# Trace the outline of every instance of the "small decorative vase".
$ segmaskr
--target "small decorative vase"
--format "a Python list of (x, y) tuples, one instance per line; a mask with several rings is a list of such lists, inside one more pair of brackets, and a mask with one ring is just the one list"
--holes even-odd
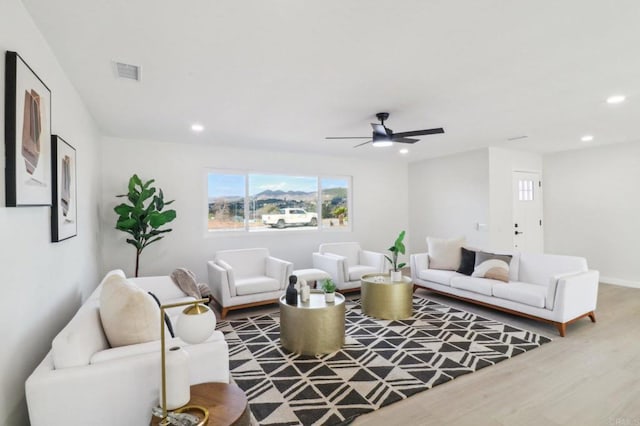
[[(165, 357), (166, 399), (167, 410), (174, 410), (187, 404), (190, 399), (190, 390), (188, 360), (188, 353), (183, 349), (179, 347), (172, 347), (165, 351)], [(160, 387), (160, 406), (162, 403), (162, 387)]]
[(287, 304), (292, 305), (297, 305), (298, 297), (298, 291), (296, 290), (297, 276), (291, 275), (289, 278), (289, 285), (286, 291), (285, 300)]
[(397, 271), (391, 270), (390, 273), (390, 278), (391, 282), (401, 282), (402, 280), (402, 273), (401, 271)]
[(335, 301), (335, 292), (330, 292), (332, 293), (325, 293), (325, 299), (326, 303), (334, 303)]
[(300, 298), (303, 303), (308, 303), (310, 298), (310, 287), (308, 286), (304, 280), (303, 280), (300, 286)]

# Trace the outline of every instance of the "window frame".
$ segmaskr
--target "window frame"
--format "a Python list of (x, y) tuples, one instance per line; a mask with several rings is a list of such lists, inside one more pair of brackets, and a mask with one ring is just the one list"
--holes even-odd
[[(334, 232), (340, 233), (353, 231), (353, 176), (331, 174), (331, 175), (271, 172), (248, 170), (213, 168), (206, 168), (204, 172), (204, 191), (205, 195), (204, 212), (204, 232), (207, 237), (243, 235), (262, 235), (266, 233), (277, 233), (287, 234), (291, 232), (297, 233)], [(316, 208), (315, 212), (318, 216), (318, 226), (311, 228), (304, 226), (295, 226), (282, 229), (267, 228), (251, 230), (249, 221), (251, 197), (249, 193), (251, 175), (298, 177), (308, 177), (316, 179)], [(209, 174), (237, 175), (244, 177), (244, 214), (242, 227), (221, 229), (209, 229)], [(347, 213), (348, 220), (346, 226), (340, 227), (324, 226), (322, 212), (322, 183), (323, 179), (345, 180), (347, 187)], [(299, 209), (297, 206), (292, 208)]]

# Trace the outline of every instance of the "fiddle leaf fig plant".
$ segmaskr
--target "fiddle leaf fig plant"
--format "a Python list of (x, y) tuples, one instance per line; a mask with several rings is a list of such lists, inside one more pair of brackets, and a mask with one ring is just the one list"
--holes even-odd
[(133, 245), (136, 249), (135, 276), (138, 277), (140, 255), (145, 247), (163, 238), (163, 234), (171, 232), (171, 228), (159, 229), (176, 218), (176, 211), (172, 209), (164, 210), (169, 205), (175, 200), (165, 201), (163, 191), (152, 186), (154, 180), (144, 182), (135, 174), (129, 179), (128, 188), (128, 193), (115, 196), (118, 197), (126, 197), (128, 202), (117, 205), (114, 210), (118, 215), (116, 228), (132, 236), (126, 239), (127, 243)]
[(391, 257), (386, 255), (385, 256), (390, 263), (391, 263), (393, 267), (393, 271), (397, 272), (407, 264), (405, 262), (398, 264), (398, 254), (405, 254), (405, 246), (403, 242), (405, 236), (405, 232), (406, 231), (402, 230), (392, 246), (387, 250), (392, 253)]

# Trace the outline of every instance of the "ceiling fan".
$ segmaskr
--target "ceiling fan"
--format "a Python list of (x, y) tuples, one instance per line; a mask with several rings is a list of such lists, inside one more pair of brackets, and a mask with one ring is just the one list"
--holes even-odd
[(386, 112), (381, 112), (376, 114), (376, 116), (380, 123), (371, 123), (373, 130), (372, 136), (362, 137), (326, 137), (326, 139), (371, 139), (371, 140), (355, 145), (354, 148), (370, 143), (375, 147), (380, 147), (391, 146), (393, 142), (413, 144), (419, 141), (419, 139), (410, 138), (413, 136), (418, 136), (445, 133), (443, 128), (436, 128), (395, 133), (384, 125), (384, 122), (388, 119), (390, 114)]

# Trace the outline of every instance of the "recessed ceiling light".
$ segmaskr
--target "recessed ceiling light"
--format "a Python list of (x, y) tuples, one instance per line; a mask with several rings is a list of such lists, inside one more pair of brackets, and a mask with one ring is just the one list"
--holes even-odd
[(400, 154), (408, 154), (409, 150), (405, 148), (401, 149), (399, 151)]
[(595, 138), (591, 135), (583, 135), (585, 136), (581, 137), (581, 141), (586, 142), (592, 141)]
[(196, 123), (191, 126), (191, 130), (198, 133), (203, 131), (204, 130), (204, 126), (200, 124)]
[(607, 98), (606, 101), (609, 104), (616, 104), (624, 102), (626, 99), (627, 98), (623, 95), (612, 95)]

